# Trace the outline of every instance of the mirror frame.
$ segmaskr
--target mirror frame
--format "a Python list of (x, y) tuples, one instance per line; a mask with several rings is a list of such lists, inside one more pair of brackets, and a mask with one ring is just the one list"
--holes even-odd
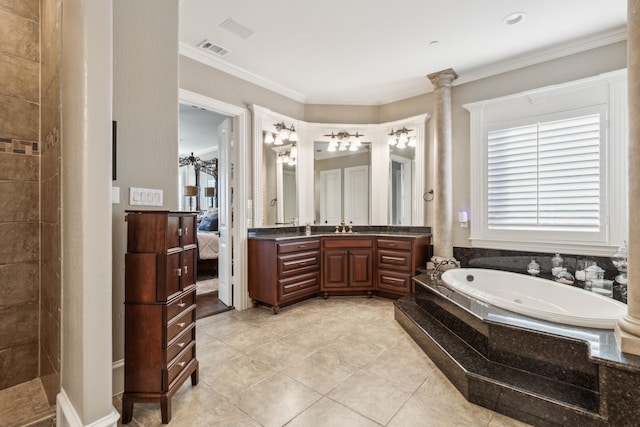
[(427, 125), (431, 115), (427, 113), (409, 117), (400, 120), (376, 124), (312, 123), (294, 119), (257, 105), (253, 104), (249, 106), (252, 112), (253, 146), (253, 204), (253, 224), (249, 226), (258, 228), (272, 226), (264, 224), (262, 176), (262, 152), (264, 145), (262, 132), (278, 122), (293, 123), (299, 136), (296, 172), (296, 193), (298, 224), (314, 224), (315, 212), (314, 191), (301, 191), (300, 189), (314, 188), (314, 141), (326, 140), (325, 134), (342, 130), (363, 132), (371, 142), (371, 155), (370, 164), (371, 176), (369, 192), (370, 208), (370, 225), (388, 225), (388, 190), (390, 154), (388, 144), (388, 133), (404, 126), (415, 131), (416, 138), (415, 157), (415, 183), (412, 187), (412, 200), (411, 225), (423, 227), (425, 219), (425, 203), (423, 197), (426, 191), (426, 164), (427, 146), (426, 135)]

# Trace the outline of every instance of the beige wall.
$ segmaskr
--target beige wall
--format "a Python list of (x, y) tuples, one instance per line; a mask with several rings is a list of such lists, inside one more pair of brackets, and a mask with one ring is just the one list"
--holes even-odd
[(0, 390), (36, 378), (39, 373), (39, 278), (40, 245), (39, 179), (40, 155), (39, 135), (40, 87), (39, 77), (40, 63), (39, 39), (40, 15), (38, 0), (7, 0), (0, 2), (0, 106), (0, 242), (0, 339)]
[(178, 2), (172, 0), (114, 0), (113, 119), (117, 121), (117, 180), (112, 184), (120, 188), (120, 204), (112, 204), (113, 246), (113, 361), (121, 360), (124, 356), (124, 258), (126, 251), (126, 235), (125, 210), (141, 208), (129, 205), (129, 187), (136, 187), (162, 189), (164, 206), (154, 209), (174, 210), (178, 207)]
[[(497, 97), (558, 83), (570, 81), (626, 67), (626, 41), (617, 43), (471, 82), (453, 86), (452, 95), (453, 141), (453, 204), (454, 216), (461, 209), (469, 210), (470, 201), (469, 178), (469, 113), (463, 108), (463, 104)], [(241, 80), (187, 58), (180, 57), (180, 87), (194, 92), (237, 105), (255, 103), (279, 113), (309, 122), (330, 123), (373, 124), (389, 122), (425, 113), (433, 114), (433, 93), (426, 94), (379, 106), (303, 105), (247, 82)], [(430, 120), (427, 125), (426, 139), (428, 146), (425, 152), (426, 159), (425, 190), (433, 188), (433, 124)], [(469, 247), (469, 228), (460, 228), (454, 220), (453, 241), (454, 246)], [(433, 220), (432, 204), (425, 202), (425, 225), (430, 225)]]

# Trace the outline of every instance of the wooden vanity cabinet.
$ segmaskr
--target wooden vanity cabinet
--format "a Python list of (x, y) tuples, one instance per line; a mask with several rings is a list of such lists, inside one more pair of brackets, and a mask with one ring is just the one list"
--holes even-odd
[(374, 272), (374, 250), (373, 237), (325, 237), (322, 241), (322, 290), (326, 299), (331, 291), (366, 291), (370, 296), (375, 287)]
[(195, 283), (196, 261), (196, 213), (160, 211), (127, 211), (127, 253), (125, 257), (125, 348), (123, 410), (122, 415), (124, 425), (132, 420), (134, 402), (160, 402), (162, 422), (166, 424), (171, 420), (171, 397), (190, 376), (192, 385), (198, 384), (198, 362), (196, 356), (196, 288)]
[(387, 292), (399, 295), (405, 295), (413, 291), (413, 284), (412, 277), (417, 274), (418, 268), (423, 267), (428, 259), (429, 245), (429, 237), (412, 238), (406, 237), (376, 237), (376, 250), (377, 258), (376, 262), (377, 280), (376, 286), (379, 291)]
[(293, 239), (280, 242), (272, 240), (248, 239), (248, 277), (249, 295), (255, 305), (262, 303), (272, 307), (274, 314), (278, 313), (280, 307), (309, 298), (317, 293), (320, 289), (320, 239), (315, 237), (310, 239)]

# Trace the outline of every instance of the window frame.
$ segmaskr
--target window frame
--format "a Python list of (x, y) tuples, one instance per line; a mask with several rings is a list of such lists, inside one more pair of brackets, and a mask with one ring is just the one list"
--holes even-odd
[[(628, 222), (627, 205), (628, 108), (627, 101), (627, 70), (619, 70), (590, 78), (546, 87), (502, 97), (462, 105), (470, 112), (470, 158), (481, 160), (470, 162), (471, 232), (470, 239), (472, 247), (548, 252), (561, 251), (565, 253), (604, 256), (611, 255), (627, 237)], [(540, 117), (561, 117), (574, 112), (595, 110), (601, 110), (601, 182), (600, 201), (601, 227), (598, 233), (573, 232), (569, 231), (511, 230), (490, 229), (488, 225), (488, 178), (488, 132), (526, 124), (533, 124)]]

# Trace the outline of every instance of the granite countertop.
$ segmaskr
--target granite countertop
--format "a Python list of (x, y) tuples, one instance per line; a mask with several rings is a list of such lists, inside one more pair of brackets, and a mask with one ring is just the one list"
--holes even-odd
[(310, 235), (305, 234), (305, 226), (293, 226), (288, 227), (257, 228), (249, 229), (248, 236), (249, 239), (263, 240), (276, 240), (274, 241), (320, 237), (345, 237), (343, 238), (377, 236), (388, 237), (407, 237), (414, 238), (431, 236), (431, 231), (430, 227), (390, 226), (354, 226), (355, 230), (351, 233), (335, 233), (335, 226), (312, 226)]

